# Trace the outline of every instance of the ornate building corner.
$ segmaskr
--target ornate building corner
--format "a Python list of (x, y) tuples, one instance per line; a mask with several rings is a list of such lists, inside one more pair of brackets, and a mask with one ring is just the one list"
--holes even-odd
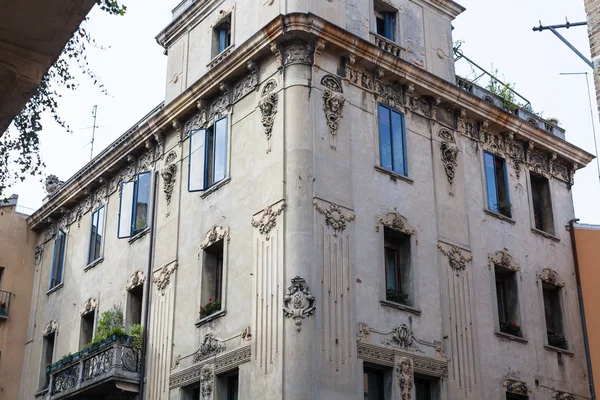
[(259, 230), (260, 234), (266, 235), (268, 241), (270, 238), (269, 233), (276, 225), (276, 221), (278, 216), (284, 211), (285, 207), (285, 202), (283, 200), (273, 205), (269, 206), (262, 211), (254, 215), (251, 222), (251, 225)]
[(214, 356), (223, 352), (226, 350), (226, 346), (224, 342), (218, 339), (211, 333), (207, 333), (204, 337), (203, 341), (198, 350), (194, 355), (192, 360), (193, 364), (199, 363), (201, 361), (207, 358)]
[(319, 38), (315, 43), (314, 50), (314, 61), (313, 63), (314, 67), (314, 71), (317, 72), (320, 67), (321, 61), (321, 56), (326, 44), (324, 40)]
[(408, 224), (407, 219), (396, 211), (392, 211), (384, 216), (379, 216), (376, 226), (376, 232), (379, 232), (380, 228), (380, 225), (384, 225), (386, 227), (390, 229), (410, 235), (415, 235), (416, 231), (413, 227)]
[(332, 234), (336, 237), (345, 230), (347, 222), (352, 222), (355, 218), (355, 214), (352, 212), (344, 213), (341, 208), (342, 207), (334, 203), (329, 203), (329, 208), (324, 208), (320, 206), (318, 201), (315, 199), (313, 203), (317, 212), (325, 216), (325, 221), (327, 226), (333, 229), (334, 233)]
[(448, 263), (454, 273), (458, 276), (466, 267), (467, 263), (472, 262), (472, 256), (467, 252), (454, 245), (447, 245), (442, 243), (438, 243), (438, 248), (442, 254), (448, 258)]
[(167, 288), (170, 282), (171, 276), (177, 268), (177, 262), (171, 262), (160, 269), (154, 273), (152, 277), (152, 281), (156, 284), (158, 289), (163, 292)]
[(330, 139), (330, 147), (335, 150), (337, 146), (337, 138), (339, 127), (339, 125), (343, 115), (343, 109), (345, 102), (342, 86), (338, 79), (331, 75), (327, 75), (322, 78), (321, 83), (325, 88), (323, 92), (323, 110), (324, 110), (328, 127)]
[(171, 201), (175, 182), (176, 178), (177, 166), (176, 164), (170, 164), (161, 172), (161, 176), (163, 180), (163, 189), (167, 205), (169, 205)]
[(57, 333), (58, 331), (58, 324), (56, 321), (52, 320), (47, 323), (42, 332), (42, 336), (44, 337), (54, 333)]
[(573, 396), (572, 394), (566, 392), (562, 392), (556, 391), (553, 395), (553, 399), (558, 400), (575, 400), (574, 394)]
[(536, 278), (538, 279), (535, 284), (539, 284), (540, 280), (546, 283), (559, 287), (564, 287), (565, 283), (561, 278), (560, 280), (558, 273), (554, 270), (548, 267), (536, 273)]
[(392, 337), (387, 339), (382, 339), (382, 344), (387, 346), (399, 348), (404, 350), (413, 351), (424, 353), (422, 349), (417, 345), (417, 340), (409, 326), (403, 324), (393, 329), (391, 333)]
[(456, 140), (453, 134), (450, 130), (446, 129), (441, 129), (438, 133), (438, 135), (442, 140), (440, 144), (441, 155), (441, 159), (446, 173), (449, 184), (452, 185), (454, 180), (456, 169), (458, 165), (458, 156), (459, 150), (457, 145)]
[(200, 245), (200, 249), (204, 249), (209, 246), (227, 237), (228, 240), (229, 236), (229, 229), (227, 226), (226, 228), (219, 226), (214, 226), (206, 233), (205, 238)]
[(302, 320), (314, 314), (316, 305), (316, 301), (304, 279), (298, 276), (297, 276), (291, 280), (292, 285), (288, 288), (288, 292), (283, 299), (283, 308), (284, 316), (288, 318), (294, 318), (297, 332), (301, 331)]
[(282, 65), (286, 67), (290, 65), (297, 64), (312, 65), (313, 51), (312, 45), (305, 43), (301, 42), (297, 42), (286, 45), (283, 49), (283, 61)]
[(41, 261), (42, 256), (44, 247), (43, 243), (42, 245), (40, 245), (36, 246), (34, 256), (35, 261), (35, 265), (39, 265)]
[(94, 312), (97, 308), (97, 300), (92, 298), (89, 298), (84, 304), (82, 311), (80, 313), (81, 317), (89, 313)]
[(212, 399), (212, 395), (214, 382), (214, 375), (213, 370), (211, 366), (206, 365), (202, 369), (200, 380), (200, 390), (201, 400), (208, 400)]
[(488, 256), (488, 267), (491, 271), (492, 266), (497, 266), (516, 272), (521, 272), (521, 267), (506, 250), (502, 250)]
[(412, 391), (414, 380), (414, 376), (412, 360), (406, 357), (401, 357), (396, 363), (395, 371), (396, 373), (398, 383), (400, 398), (402, 400), (412, 400)]
[(528, 395), (528, 388), (526, 383), (521, 381), (512, 380), (508, 380), (503, 383), (503, 385), (508, 393), (526, 396)]
[(128, 280), (126, 286), (125, 284), (125, 289), (129, 291), (130, 290), (144, 283), (146, 279), (145, 273), (141, 270), (137, 270), (132, 274)]
[(275, 79), (271, 79), (265, 84), (261, 93), (261, 97), (258, 103), (258, 106), (261, 112), (261, 122), (264, 128), (264, 132), (267, 139), (267, 153), (271, 153), (271, 139), (274, 122), (277, 111), (278, 97), (277, 93), (274, 92), (277, 87), (277, 83)]
[(358, 325), (357, 338), (357, 342), (361, 342), (364, 337), (370, 335), (370, 328), (368, 324), (359, 321)]

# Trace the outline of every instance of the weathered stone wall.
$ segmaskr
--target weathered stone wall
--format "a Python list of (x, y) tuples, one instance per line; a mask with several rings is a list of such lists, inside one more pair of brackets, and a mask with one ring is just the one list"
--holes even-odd
[(600, 107), (600, 64), (599, 60), (600, 56), (600, 0), (584, 0), (585, 9), (587, 16), (587, 25), (590, 44), (591, 59), (594, 65), (594, 83), (596, 90), (596, 100)]

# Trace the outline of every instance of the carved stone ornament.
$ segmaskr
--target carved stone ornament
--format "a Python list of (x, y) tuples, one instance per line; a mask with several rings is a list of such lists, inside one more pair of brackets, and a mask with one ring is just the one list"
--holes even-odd
[(326, 44), (326, 42), (322, 39), (318, 39), (315, 43), (314, 54), (314, 61), (313, 61), (315, 73), (317, 71), (320, 66), (321, 60), (321, 56)]
[(42, 332), (42, 336), (44, 337), (54, 333), (58, 332), (58, 324), (56, 321), (52, 320), (48, 322)]
[(272, 229), (276, 226), (276, 221), (278, 216), (284, 211), (286, 202), (282, 201), (274, 205), (269, 206), (261, 212), (255, 215), (252, 219), (251, 223), (253, 227), (258, 228), (259, 232), (267, 236), (267, 240), (270, 240), (269, 234)]
[(553, 399), (558, 400), (575, 400), (575, 396), (569, 393), (556, 391), (553, 396)]
[(411, 359), (406, 357), (401, 357), (397, 362), (395, 368), (398, 382), (400, 397), (403, 400), (412, 400), (412, 391), (414, 380), (414, 376), (413, 367)]
[(258, 65), (255, 61), (251, 60), (247, 63), (247, 67), (250, 72), (249, 74), (237, 81), (233, 87), (232, 103), (236, 102), (243, 97), (257, 88), (258, 84)]
[(465, 252), (456, 246), (450, 246), (446, 247), (441, 244), (437, 244), (439, 249), (446, 257), (447, 255), (449, 265), (453, 271), (457, 276), (466, 268), (467, 263), (472, 260), (472, 256), (469, 254), (465, 254)]
[(252, 339), (251, 328), (252, 327), (248, 326), (244, 328), (243, 328), (240, 335), (243, 341), (249, 341)]
[(358, 323), (357, 340), (359, 342), (361, 342), (364, 337), (370, 335), (370, 328), (368, 324), (361, 322)]
[(167, 205), (169, 205), (171, 201), (175, 183), (177, 170), (177, 164), (173, 164), (168, 165), (161, 173), (161, 176), (163, 180), (163, 189)]
[(152, 281), (157, 285), (158, 290), (162, 291), (167, 288), (170, 282), (171, 276), (177, 268), (177, 262), (172, 262), (154, 273), (152, 277)]
[(527, 396), (528, 394), (528, 388), (526, 383), (519, 381), (508, 380), (504, 382), (505, 389), (506, 387), (506, 392), (519, 395)]
[(206, 233), (205, 238), (200, 244), (200, 248), (203, 249), (229, 236), (229, 228), (224, 228), (220, 226), (214, 226)]
[(455, 175), (456, 167), (458, 166), (458, 162), (457, 162), (459, 150), (455, 139), (453, 133), (446, 129), (441, 129), (438, 133), (438, 135), (442, 140), (440, 144), (441, 156), (442, 161), (447, 177), (449, 184), (452, 186)]
[(376, 225), (376, 231), (379, 232), (379, 226), (382, 225), (393, 230), (404, 233), (410, 235), (414, 235), (416, 232), (416, 230), (408, 224), (407, 219), (396, 211), (391, 211), (387, 215), (378, 217), (378, 222)]
[(312, 61), (313, 51), (312, 45), (306, 43), (298, 42), (284, 46), (283, 51), (283, 65), (284, 67), (295, 64), (299, 64), (312, 65)]
[(410, 327), (405, 324), (403, 324), (391, 330), (392, 337), (387, 339), (382, 339), (382, 344), (389, 346), (411, 351), (415, 351), (423, 353), (423, 350), (417, 345), (417, 341)]
[(322, 78), (321, 83), (325, 88), (323, 94), (323, 110), (324, 110), (328, 127), (330, 139), (330, 147), (335, 150), (337, 146), (337, 138), (340, 122), (342, 118), (344, 104), (345, 104), (342, 87), (339, 81), (331, 75), (327, 75)]
[(565, 283), (561, 278), (560, 280), (558, 273), (554, 270), (548, 267), (543, 269), (542, 271), (536, 273), (536, 277), (540, 280), (549, 284), (559, 287), (564, 287)]
[(89, 298), (84, 304), (84, 306), (80, 314), (82, 316), (95, 311), (97, 307), (97, 300), (92, 298)]
[(271, 139), (275, 116), (277, 112), (278, 94), (274, 92), (277, 86), (277, 83), (273, 78), (267, 82), (263, 88), (261, 98), (258, 103), (258, 106), (261, 112), (261, 122), (264, 128), (264, 132), (267, 139), (267, 153), (270, 153), (271, 149)]
[(346, 223), (354, 220), (355, 216), (353, 212), (344, 213), (339, 205), (333, 203), (329, 203), (329, 208), (322, 208), (317, 200), (314, 200), (313, 204), (314, 204), (316, 211), (325, 216), (325, 221), (327, 226), (333, 229), (333, 235), (336, 237), (342, 232), (346, 229)]
[(207, 400), (212, 399), (213, 385), (214, 375), (212, 369), (208, 366), (204, 366), (201, 373), (200, 382), (200, 392), (202, 400)]
[(172, 151), (168, 153), (165, 159), (165, 164), (169, 164), (173, 162), (177, 159), (177, 153), (176, 151)]
[(493, 265), (501, 267), (516, 272), (521, 271), (520, 265), (514, 261), (513, 257), (506, 250), (502, 250), (488, 256), (488, 259), (490, 267)]
[(204, 337), (203, 341), (198, 351), (194, 355), (192, 362), (195, 364), (209, 357), (214, 356), (221, 353), (225, 351), (226, 349), (225, 343), (219, 340), (211, 333), (207, 333)]
[(45, 182), (45, 190), (48, 196), (50, 196), (63, 186), (64, 182), (59, 179), (56, 175), (51, 174), (46, 177)]
[(308, 286), (303, 278), (297, 276), (291, 280), (292, 285), (288, 288), (288, 292), (283, 299), (283, 307), (284, 317), (294, 318), (297, 332), (301, 331), (302, 320), (315, 313), (316, 300), (310, 291)]
[(35, 264), (38, 265), (39, 265), (40, 262), (42, 257), (44, 246), (43, 244), (41, 245), (36, 246), (35, 253), (34, 252)]
[(125, 287), (125, 289), (129, 291), (130, 290), (144, 283), (146, 279), (145, 273), (140, 270), (136, 270), (130, 277)]

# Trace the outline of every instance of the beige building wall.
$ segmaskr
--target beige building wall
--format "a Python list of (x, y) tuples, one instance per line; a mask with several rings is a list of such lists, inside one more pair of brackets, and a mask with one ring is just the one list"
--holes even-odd
[(0, 303), (9, 303), (7, 318), (3, 317), (0, 311), (0, 399), (5, 400), (17, 399), (18, 395), (25, 347), (34, 273), (36, 268), (34, 260), (36, 234), (28, 229), (26, 220), (28, 216), (17, 211), (17, 205), (0, 206)]

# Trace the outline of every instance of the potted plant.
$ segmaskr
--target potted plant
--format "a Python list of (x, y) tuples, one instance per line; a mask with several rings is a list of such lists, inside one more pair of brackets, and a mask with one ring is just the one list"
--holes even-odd
[(207, 302), (203, 307), (201, 304), (199, 312), (200, 316), (200, 320), (211, 315), (221, 310), (221, 302), (217, 300), (216, 299), (213, 303), (213, 298), (209, 298), (208, 304)]
[(500, 321), (500, 331), (503, 333), (521, 337), (521, 329), (520, 327), (517, 323), (508, 321)]
[(567, 341), (563, 334), (553, 332), (549, 332), (547, 333), (548, 341), (548, 345), (554, 347), (563, 349), (567, 349)]

